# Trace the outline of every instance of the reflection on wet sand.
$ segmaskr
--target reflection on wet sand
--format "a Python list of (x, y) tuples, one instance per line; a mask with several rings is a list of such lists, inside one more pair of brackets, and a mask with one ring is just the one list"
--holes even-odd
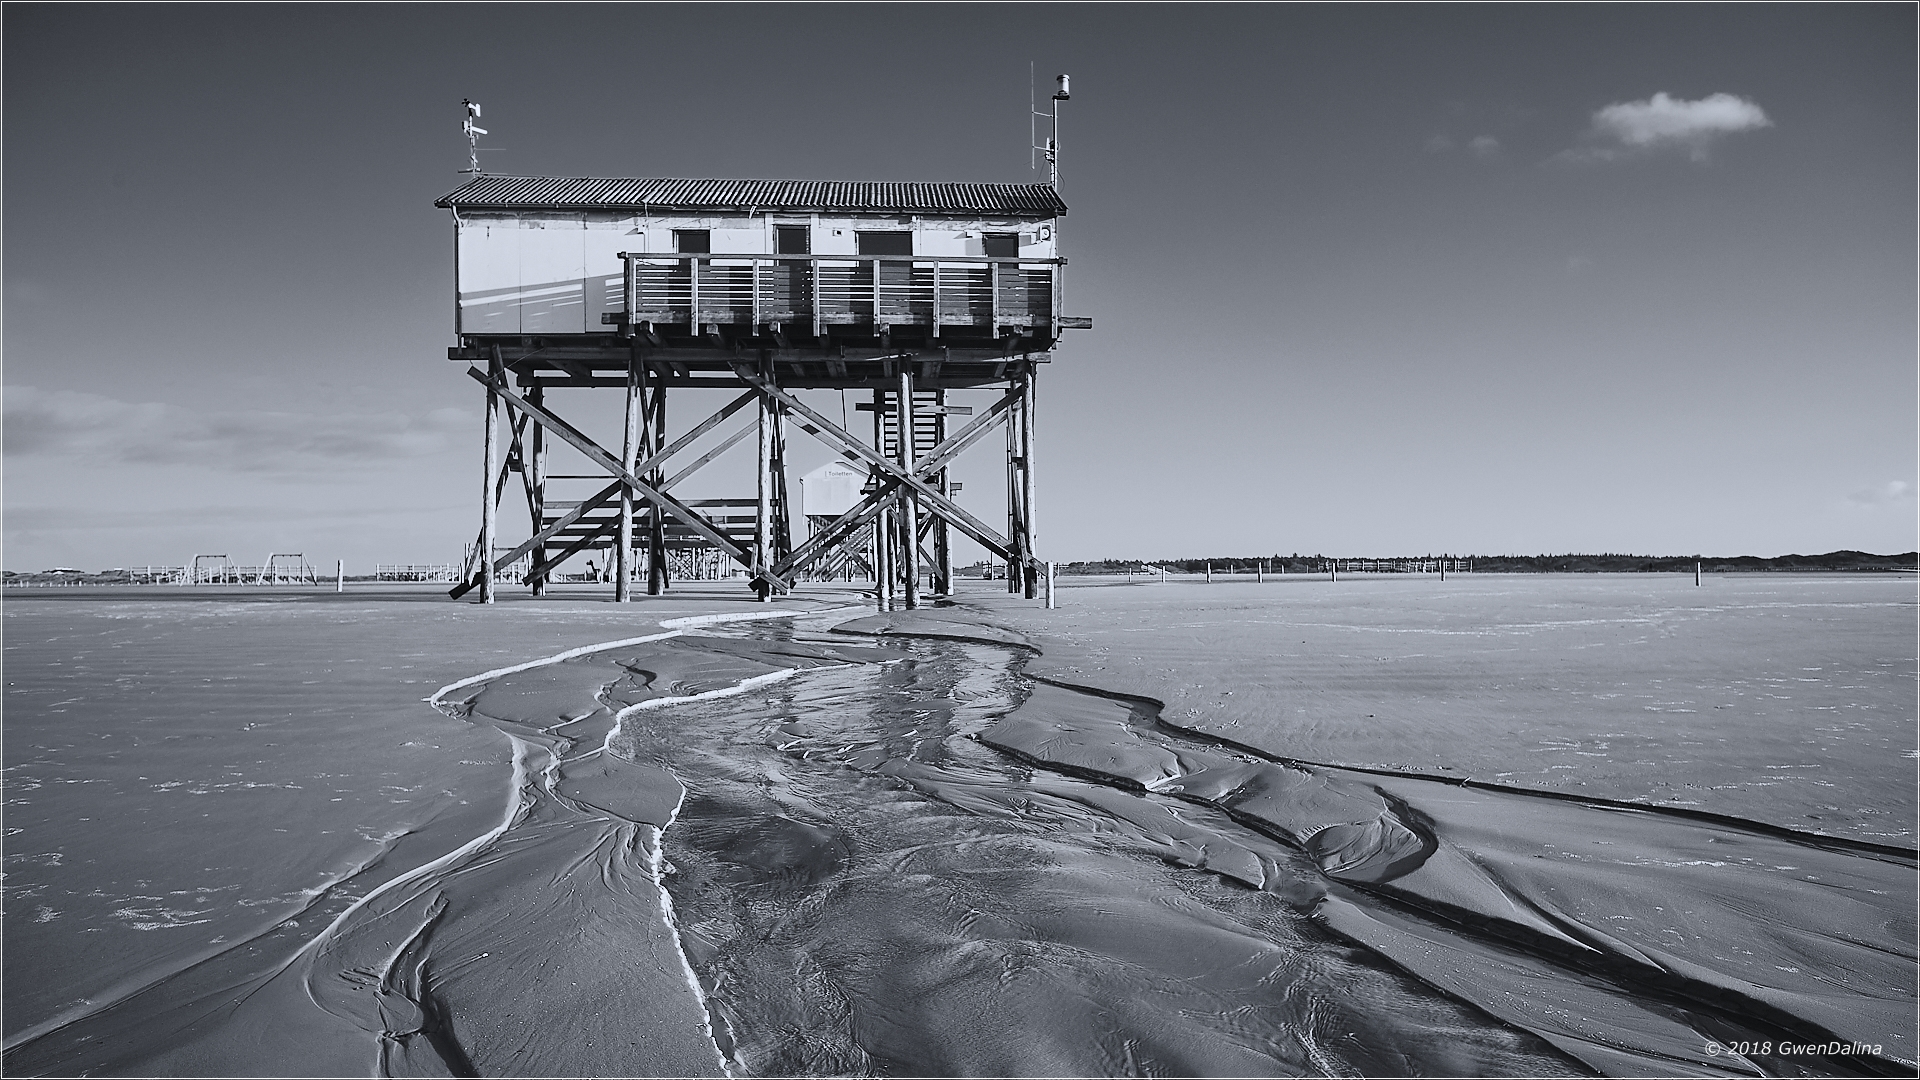
[[(440, 708), (503, 732), (515, 748), (513, 790), (497, 829), (368, 893), (301, 946), (226, 954), (9, 1051), (8, 1072), (274, 1072), (300, 1060), (400, 1075), (722, 1074), (1249, 1075), (1911, 1074), (1914, 861), (1910, 852), (1721, 819), (1293, 761), (1165, 723), (1156, 704), (1027, 676), (1032, 649), (1004, 630), (841, 615), (689, 628), (464, 679), (436, 697)], [(1841, 1053), (1781, 1052), (1778, 1047), (1846, 1042)]]

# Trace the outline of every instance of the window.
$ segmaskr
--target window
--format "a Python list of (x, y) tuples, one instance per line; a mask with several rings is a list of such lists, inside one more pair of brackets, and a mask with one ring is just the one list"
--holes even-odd
[(858, 231), (856, 235), (857, 239), (857, 251), (858, 255), (909, 256), (913, 254), (913, 234), (909, 231)]
[(1016, 258), (1019, 254), (1019, 237), (1017, 233), (983, 232), (983, 254), (988, 257), (1001, 258)]
[(775, 253), (785, 255), (805, 255), (811, 253), (811, 228), (806, 225), (775, 225)]
[(710, 230), (674, 230), (676, 253), (695, 254), (706, 254), (711, 252), (711, 237)]

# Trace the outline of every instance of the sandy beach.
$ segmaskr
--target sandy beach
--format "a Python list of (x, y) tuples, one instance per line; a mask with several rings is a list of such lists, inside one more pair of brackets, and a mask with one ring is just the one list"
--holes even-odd
[(615, 606), (588, 592), (477, 608), (426, 590), (346, 593), (100, 589), (7, 598), (6, 1070), (24, 1074), (366, 1075), (1100, 1075), (1869, 1075), (1911, 1073), (1914, 1061), (1914, 583), (1878, 577), (1525, 577), (1065, 587), (1055, 612), (977, 585), (948, 606), (880, 614), (851, 590), (818, 588), (769, 606), (716, 590)]

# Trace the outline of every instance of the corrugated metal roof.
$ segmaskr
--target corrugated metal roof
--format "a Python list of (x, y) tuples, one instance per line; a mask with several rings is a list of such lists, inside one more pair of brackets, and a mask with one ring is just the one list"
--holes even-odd
[(974, 213), (1055, 216), (1068, 209), (1050, 185), (977, 183), (897, 183), (773, 180), (579, 178), (481, 176), (437, 200), (434, 206), (468, 209), (633, 210), (722, 210), (839, 211), (878, 213)]

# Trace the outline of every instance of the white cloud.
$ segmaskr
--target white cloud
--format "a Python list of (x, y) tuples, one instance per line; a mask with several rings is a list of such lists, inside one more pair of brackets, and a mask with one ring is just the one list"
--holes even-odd
[(402, 414), (317, 415), (257, 410), (202, 412), (164, 403), (130, 403), (91, 393), (10, 385), (4, 392), (4, 453), (10, 457), (61, 456), (92, 464), (190, 464), (216, 469), (252, 472), (301, 471), (333, 467), (343, 463), (388, 461), (437, 455), (453, 448), (470, 425), (468, 415), (457, 408), (437, 409), (415, 418)]
[(1868, 505), (1879, 505), (1915, 499), (1916, 493), (1915, 485), (1907, 481), (1895, 480), (1882, 485), (1858, 489), (1849, 494), (1849, 499), (1857, 503)]
[(1609, 159), (1626, 153), (1652, 151), (1667, 148), (1683, 149), (1696, 161), (1705, 160), (1708, 144), (1725, 135), (1773, 126), (1763, 110), (1752, 101), (1727, 93), (1716, 93), (1691, 102), (1660, 92), (1645, 100), (1609, 104), (1593, 115), (1593, 136), (1609, 144), (1575, 155), (1591, 159)]
[(1478, 156), (1485, 158), (1497, 155), (1501, 149), (1501, 145), (1498, 139), (1489, 135), (1481, 135), (1472, 139), (1468, 145), (1470, 150)]

